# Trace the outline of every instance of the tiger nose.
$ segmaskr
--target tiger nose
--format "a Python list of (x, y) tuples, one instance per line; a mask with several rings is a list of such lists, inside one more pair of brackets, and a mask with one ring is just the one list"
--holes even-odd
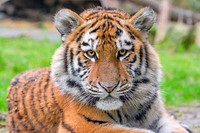
[(118, 86), (119, 82), (117, 84), (113, 85), (114, 84), (110, 85), (112, 84), (108, 85), (107, 85), (100, 83), (99, 84), (105, 91), (109, 93), (113, 92), (116, 87)]
[(111, 93), (114, 89), (114, 87), (107, 87), (105, 90), (109, 93)]

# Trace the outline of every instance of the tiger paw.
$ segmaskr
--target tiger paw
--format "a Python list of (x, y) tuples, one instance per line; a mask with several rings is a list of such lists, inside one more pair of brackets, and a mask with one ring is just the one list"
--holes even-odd
[(183, 128), (180, 128), (176, 129), (170, 132), (173, 133), (190, 133), (190, 132)]

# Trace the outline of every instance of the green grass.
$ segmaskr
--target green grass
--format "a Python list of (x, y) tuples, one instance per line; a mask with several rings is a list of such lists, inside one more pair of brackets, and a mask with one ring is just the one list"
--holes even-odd
[(41, 41), (21, 37), (19, 38), (4, 38), (0, 37), (0, 111), (6, 111), (7, 106), (6, 103), (7, 90), (10, 80), (16, 75), (21, 72), (35, 68), (50, 66), (50, 64), (51, 58), (55, 50), (59, 45), (58, 43), (54, 43), (50, 42), (47, 40), (39, 40)]
[(167, 106), (173, 105), (177, 105), (177, 106), (184, 103), (195, 102), (195, 103), (200, 101), (200, 67), (199, 69), (200, 63), (200, 52), (195, 51), (181, 52), (175, 52), (177, 53), (172, 52), (168, 52), (165, 50), (158, 50), (161, 61), (162, 66), (164, 73), (164, 77), (161, 84), (161, 88), (164, 98), (165, 104), (169, 105)]
[[(162, 48), (157, 48), (157, 50), (161, 59), (161, 63), (163, 67), (164, 73), (164, 77), (161, 86), (162, 93), (164, 97), (165, 104), (169, 106), (173, 106), (178, 105), (185, 103), (192, 102), (199, 102), (200, 100), (200, 54), (197, 53), (195, 49), (188, 52), (178, 51), (180, 52), (167, 52), (170, 51)], [(46, 40), (37, 40), (20, 37), (21, 38), (4, 38), (0, 37), (0, 111), (6, 111), (7, 109), (6, 102), (7, 90), (10, 80), (16, 75), (21, 72), (35, 68), (50, 66), (51, 58), (55, 50), (59, 45), (59, 43), (53, 43)]]

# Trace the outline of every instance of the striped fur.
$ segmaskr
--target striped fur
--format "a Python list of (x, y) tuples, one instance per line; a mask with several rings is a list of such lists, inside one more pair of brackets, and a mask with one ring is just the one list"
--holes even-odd
[(62, 10), (57, 13), (55, 17), (55, 24), (58, 30), (61, 34), (63, 43), (56, 51), (53, 57), (51, 68), (44, 68), (28, 71), (17, 76), (12, 80), (9, 88), (8, 101), (8, 116), (7, 123), (9, 132), (13, 133), (17, 132), (54, 133), (56, 132), (61, 133), (102, 133), (106, 132), (115, 133), (120, 133), (124, 132), (131, 133), (149, 133), (153, 132), (166, 133), (186, 133), (187, 131), (183, 128), (174, 120), (168, 116), (163, 107), (159, 89), (159, 83), (161, 79), (161, 72), (159, 60), (156, 52), (147, 39), (148, 32), (155, 20), (154, 12), (149, 8), (142, 9), (132, 16), (119, 10), (111, 9), (106, 9), (99, 7), (94, 9), (90, 9), (85, 11), (79, 15), (67, 9)]

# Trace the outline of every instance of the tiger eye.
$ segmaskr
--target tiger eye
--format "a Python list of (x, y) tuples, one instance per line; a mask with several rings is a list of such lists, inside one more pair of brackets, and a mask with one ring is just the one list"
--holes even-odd
[(86, 53), (88, 56), (93, 57), (95, 56), (95, 51), (91, 50), (88, 50)]
[(120, 56), (124, 56), (127, 52), (128, 51), (123, 49), (118, 52)]

